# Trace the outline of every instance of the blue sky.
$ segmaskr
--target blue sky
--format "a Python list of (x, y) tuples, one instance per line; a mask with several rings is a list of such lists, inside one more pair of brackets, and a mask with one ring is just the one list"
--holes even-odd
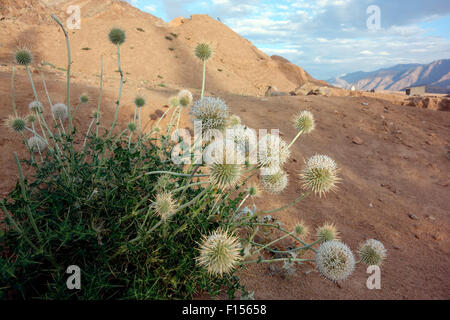
[[(428, 63), (436, 59), (450, 58), (450, 0), (261, 0), (128, 0), (131, 4), (168, 22), (178, 16), (188, 17), (192, 14), (206, 13), (215, 18), (219, 17), (221, 21), (238, 33), (249, 40), (261, 50), (270, 55), (275, 54), (281, 55), (304, 68), (317, 79), (326, 79), (343, 74), (361, 70), (369, 71), (402, 63)], [(367, 28), (367, 21), (373, 13), (367, 13), (367, 8), (375, 4), (379, 9), (380, 27), (375, 30)]]

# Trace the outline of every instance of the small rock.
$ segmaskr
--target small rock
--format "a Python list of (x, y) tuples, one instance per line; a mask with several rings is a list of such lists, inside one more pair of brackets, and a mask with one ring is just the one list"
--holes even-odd
[(434, 235), (433, 233), (432, 238), (437, 241), (441, 240), (441, 237), (439, 233), (435, 234)]
[(430, 220), (431, 221), (435, 221), (436, 219), (434, 216), (430, 215), (426, 215), (426, 219)]
[(347, 124), (344, 123), (342, 126), (344, 127), (342, 128), (347, 128), (348, 127)]
[(420, 239), (419, 235), (415, 234), (414, 233), (414, 237), (417, 239)]
[(408, 217), (413, 220), (418, 220), (419, 219), (416, 215), (412, 214), (408, 214)]
[(362, 145), (364, 142), (361, 138), (357, 137), (354, 137), (352, 140), (353, 143), (358, 145)]
[(360, 103), (364, 106), (368, 106), (369, 104), (366, 102), (365, 102)]
[(369, 203), (369, 207), (372, 208), (373, 208), (373, 204), (371, 203)]
[(393, 246), (393, 249), (397, 250), (401, 250), (402, 249), (398, 246)]

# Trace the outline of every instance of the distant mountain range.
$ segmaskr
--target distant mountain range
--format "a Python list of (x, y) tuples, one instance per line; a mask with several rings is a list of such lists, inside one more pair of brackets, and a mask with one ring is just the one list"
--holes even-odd
[(380, 90), (401, 91), (408, 87), (425, 85), (427, 92), (434, 93), (450, 93), (450, 59), (444, 59), (435, 61), (429, 64), (401, 64), (388, 68), (381, 69), (370, 72), (359, 71), (331, 79), (327, 80), (331, 85), (342, 88), (349, 89), (353, 86), (358, 90)]

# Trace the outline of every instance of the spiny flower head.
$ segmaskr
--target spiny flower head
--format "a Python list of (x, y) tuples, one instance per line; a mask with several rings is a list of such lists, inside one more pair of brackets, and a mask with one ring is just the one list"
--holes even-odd
[(156, 214), (164, 221), (166, 221), (176, 213), (177, 206), (170, 192), (161, 192), (156, 195), (156, 199), (155, 200), (152, 204), (152, 208), (154, 209)]
[(183, 89), (178, 94), (179, 104), (184, 107), (187, 107), (191, 105), (193, 101), (193, 96), (191, 92), (189, 90)]
[(306, 224), (305, 224), (303, 220), (301, 220), (297, 222), (294, 228), (295, 233), (299, 236), (303, 236), (304, 237), (309, 233), (309, 229)]
[(91, 112), (91, 117), (97, 119), (99, 119), (101, 114), (97, 109), (93, 109)]
[(136, 124), (134, 122), (130, 122), (129, 124), (128, 122), (127, 129), (131, 132), (135, 132), (137, 128)]
[(25, 130), (26, 126), (26, 120), (23, 118), (19, 116), (10, 115), (8, 118), (5, 122), (5, 124), (8, 128), (14, 132), (21, 132)]
[(257, 184), (251, 184), (247, 189), (247, 193), (252, 197), (260, 197), (261, 193), (261, 190)]
[(145, 99), (143, 97), (137, 96), (139, 97), (136, 97), (134, 102), (137, 107), (139, 108), (143, 107), (146, 103)]
[(43, 107), (41, 102), (37, 101), (33, 101), (29, 103), (29, 110), (32, 111), (40, 111), (42, 108)]
[(192, 117), (192, 122), (197, 121), (202, 121), (202, 125), (204, 130), (214, 130), (212, 129), (222, 130), (226, 128), (227, 122), (229, 115), (228, 108), (224, 101), (218, 98), (210, 97), (206, 97), (202, 99), (197, 101), (196, 101), (191, 109), (190, 113)]
[(178, 107), (180, 105), (180, 101), (178, 97), (179, 96), (174, 96), (169, 99), (169, 106), (172, 107)]
[(241, 124), (241, 118), (237, 115), (233, 114), (233, 116), (232, 114), (228, 120), (228, 127), (232, 128), (236, 126)]
[(264, 189), (270, 193), (273, 194), (278, 194), (280, 193), (287, 187), (288, 183), (288, 174), (286, 173), (280, 168), (278, 171), (273, 174), (267, 175), (263, 175), (261, 178), (261, 183)]
[(200, 266), (205, 267), (209, 274), (220, 277), (231, 272), (239, 263), (243, 259), (240, 254), (241, 246), (238, 238), (222, 229), (217, 229), (208, 236), (203, 236), (199, 249), (200, 254), (197, 258), (197, 261)]
[(325, 242), (339, 239), (339, 233), (334, 224), (332, 223), (324, 223), (324, 224), (316, 229), (317, 240), (318, 239), (321, 243)]
[(284, 141), (276, 135), (268, 134), (261, 138), (259, 142), (258, 155), (258, 160), (260, 165), (264, 167), (274, 167), (281, 166), (289, 159), (290, 155), (290, 151), (285, 141)]
[(315, 155), (308, 160), (304, 169), (300, 176), (303, 182), (303, 186), (308, 190), (312, 191), (320, 196), (325, 193), (329, 191), (333, 191), (336, 189), (336, 185), (340, 180), (337, 175), (338, 169), (335, 161), (327, 156), (323, 155)]
[(232, 163), (229, 164), (224, 161), (216, 161), (210, 165), (210, 179), (211, 183), (221, 189), (225, 189), (230, 188), (236, 185), (240, 180), (242, 172), (242, 166), (238, 164)]
[(83, 93), (80, 97), (79, 99), (81, 103), (85, 104), (86, 103), (89, 101), (89, 98), (87, 94)]
[(347, 245), (338, 241), (329, 241), (322, 244), (317, 251), (315, 256), (316, 268), (325, 277), (333, 281), (339, 281), (344, 280), (354, 271), (355, 262), (353, 254)]
[(314, 117), (312, 113), (308, 111), (301, 111), (300, 113), (295, 116), (294, 121), (296, 128), (300, 131), (306, 134), (307, 134), (313, 131), (315, 127), (315, 122)]
[(25, 66), (27, 66), (32, 63), (33, 59), (32, 55), (31, 50), (25, 47), (20, 47), (19, 49), (18, 47), (14, 53), (14, 60), (17, 64)]
[(197, 45), (195, 49), (195, 55), (202, 61), (206, 61), (210, 58), (212, 54), (212, 50), (209, 44), (205, 43), (201, 43)]
[(120, 45), (124, 43), (126, 38), (125, 32), (122, 29), (118, 28), (112, 28), (109, 34), (109, 39), (112, 43), (116, 45)]
[(364, 263), (368, 265), (376, 265), (380, 266), (386, 257), (386, 250), (384, 246), (380, 241), (373, 239), (369, 239), (360, 246), (359, 250), (359, 254), (360, 260)]
[(46, 148), (47, 146), (45, 142), (40, 138), (36, 136), (32, 136), (34, 137), (29, 138), (27, 143), (28, 145), (28, 146), (32, 152), (43, 152)]
[(65, 104), (61, 103), (57, 103), (51, 107), (51, 110), (56, 120), (60, 120), (58, 119), (64, 120), (68, 118), (68, 108)]
[(34, 123), (36, 120), (36, 116), (32, 113), (31, 113), (26, 116), (26, 120), (30, 123)]

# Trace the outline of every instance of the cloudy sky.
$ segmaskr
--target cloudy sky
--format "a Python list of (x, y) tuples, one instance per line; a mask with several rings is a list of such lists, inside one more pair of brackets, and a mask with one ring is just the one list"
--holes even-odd
[(270, 55), (275, 54), (281, 55), (304, 68), (317, 79), (325, 79), (360, 70), (369, 71), (402, 63), (428, 63), (437, 59), (450, 58), (450, 0), (223, 0), (127, 0), (142, 10), (168, 21), (178, 16), (188, 17), (192, 14), (205, 13), (220, 20), (235, 31), (251, 41), (261, 50)]

